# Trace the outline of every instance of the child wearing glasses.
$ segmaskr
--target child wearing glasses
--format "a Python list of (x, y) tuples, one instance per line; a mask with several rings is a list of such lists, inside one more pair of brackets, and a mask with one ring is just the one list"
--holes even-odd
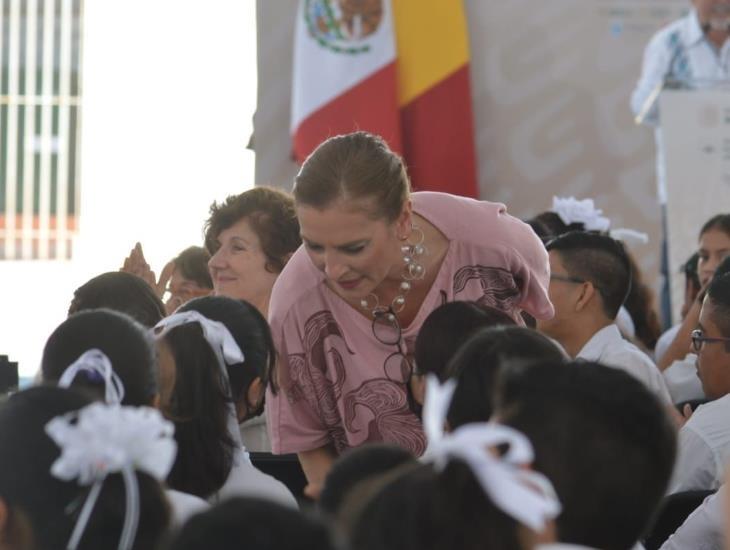
[(549, 295), (555, 309), (555, 316), (549, 320), (538, 320), (537, 329), (559, 342), (571, 358), (593, 361), (624, 370), (640, 380), (664, 403), (671, 404), (669, 393), (661, 374), (647, 354), (623, 338), (616, 323), (616, 317), (629, 292), (631, 284), (631, 270), (629, 260), (622, 244), (609, 236), (593, 233), (574, 231), (562, 235), (547, 244), (551, 269)]
[(730, 416), (730, 351), (730, 274), (723, 274), (712, 279), (701, 308), (697, 328), (691, 333), (692, 347), (697, 355), (697, 373), (701, 381), (704, 392), (710, 402), (700, 406), (679, 431), (679, 448), (678, 461), (671, 487), (671, 492), (718, 489), (724, 478), (725, 466), (730, 460), (730, 424), (727, 420)]

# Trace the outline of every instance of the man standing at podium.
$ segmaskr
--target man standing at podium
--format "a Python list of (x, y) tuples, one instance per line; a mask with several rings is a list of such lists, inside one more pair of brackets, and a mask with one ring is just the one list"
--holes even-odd
[[(663, 141), (659, 126), (658, 97), (664, 85), (675, 86), (682, 83), (710, 86), (712, 81), (730, 81), (730, 0), (692, 0), (692, 8), (686, 16), (665, 26), (654, 35), (645, 49), (641, 75), (631, 97), (631, 106), (637, 122), (655, 127), (657, 192), (662, 211), (664, 242), (662, 248), (662, 272), (666, 279), (668, 275), (668, 256), (666, 238), (666, 208), (667, 196)], [(662, 294), (662, 314), (667, 325), (670, 309), (668, 287), (665, 281), (665, 288)]]

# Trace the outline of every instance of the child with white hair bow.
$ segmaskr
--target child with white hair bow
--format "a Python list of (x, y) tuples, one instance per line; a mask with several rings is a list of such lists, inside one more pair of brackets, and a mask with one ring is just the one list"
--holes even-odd
[(408, 466), (381, 479), (373, 495), (358, 495), (367, 499), (360, 508), (352, 502), (354, 520), (350, 535), (354, 550), (377, 548), (384, 550), (444, 550), (454, 548), (465, 550), (481, 548), (504, 550), (524, 550), (532, 548), (560, 511), (560, 505), (549, 481), (542, 475), (529, 469), (533, 457), (531, 444), (521, 433), (498, 424), (488, 423), (467, 424), (449, 433), (445, 433), (444, 426), (455, 383), (452, 379), (441, 385), (435, 377), (428, 377), (423, 424), (430, 444), (420, 466)]
[[(560, 197), (554, 196), (551, 208), (528, 221), (545, 243), (568, 231), (583, 231), (603, 233), (630, 246), (645, 245), (650, 241), (647, 233), (625, 228), (612, 228), (612, 220), (604, 215), (603, 210), (596, 207), (593, 198), (579, 200), (574, 197)], [(652, 351), (661, 333), (661, 325), (656, 311), (653, 291), (643, 282), (642, 273), (632, 255), (628, 254), (631, 265), (632, 277), (632, 287), (625, 303), (620, 309), (616, 319), (616, 323), (624, 337), (636, 343), (646, 351)]]
[(254, 307), (244, 302), (225, 297), (209, 296), (192, 300), (161, 321), (154, 330), (160, 357), (160, 388), (162, 413), (175, 423), (179, 453), (168, 482), (172, 488), (199, 496), (213, 503), (234, 496), (257, 496), (271, 499), (288, 506), (296, 506), (296, 499), (283, 484), (253, 467), (242, 441), (238, 423), (261, 413), (263, 405), (263, 390), (275, 355), (267, 322)]
[(144, 407), (128, 407), (94, 402), (76, 390), (42, 386), (16, 393), (0, 409), (0, 539), (7, 548), (17, 548), (87, 550), (103, 548), (126, 550), (151, 550), (159, 544), (170, 523), (170, 510), (161, 486), (174, 460), (176, 445), (172, 436), (173, 428), (155, 409)]

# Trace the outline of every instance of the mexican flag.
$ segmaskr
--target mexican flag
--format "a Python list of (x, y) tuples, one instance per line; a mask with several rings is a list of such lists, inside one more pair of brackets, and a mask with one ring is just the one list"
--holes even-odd
[(300, 0), (295, 37), (291, 127), (294, 157), (301, 163), (320, 142), (331, 136), (358, 130), (365, 130), (382, 136), (393, 150), (404, 156), (415, 189), (443, 191), (468, 196), (478, 196), (470, 84), (468, 36), (461, 0)]

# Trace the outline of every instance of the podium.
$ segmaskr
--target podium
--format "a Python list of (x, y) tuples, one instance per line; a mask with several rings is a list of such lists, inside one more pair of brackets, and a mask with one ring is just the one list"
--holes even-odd
[(714, 83), (697, 83), (689, 88), (664, 90), (659, 97), (660, 126), (663, 143), (667, 193), (667, 224), (673, 317), (674, 323), (680, 320), (679, 311), (683, 302), (684, 292), (684, 278), (677, 275), (680, 267), (697, 248), (699, 231), (704, 223), (716, 213), (730, 213), (730, 82)]

